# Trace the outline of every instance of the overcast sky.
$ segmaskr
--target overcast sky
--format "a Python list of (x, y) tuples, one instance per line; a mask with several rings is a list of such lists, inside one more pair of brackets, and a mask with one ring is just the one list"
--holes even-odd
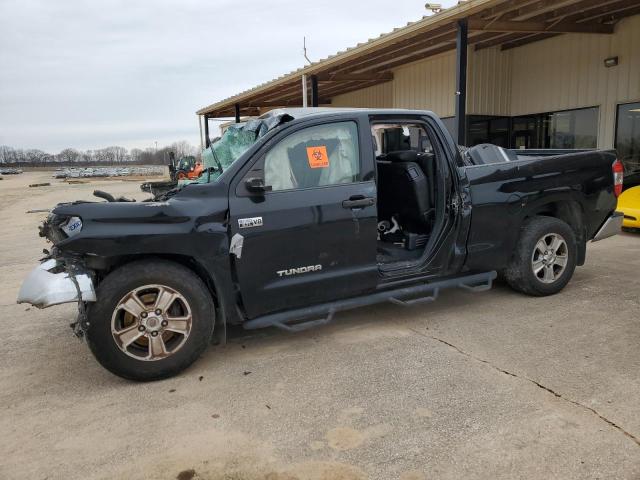
[[(222, 0), (104, 0), (99, 2), (87, 0), (0, 0), (0, 143), (20, 148), (38, 148), (54, 153), (65, 147), (85, 149), (115, 145), (144, 148), (183, 139), (198, 145), (197, 109), (302, 66), (302, 40), (306, 34), (309, 58), (316, 60), (421, 17), (426, 11), (422, 0), (370, 0), (366, 2), (343, 0), (318, 0), (307, 2), (298, 0), (244, 1)], [(446, 7), (454, 1), (443, 1)]]

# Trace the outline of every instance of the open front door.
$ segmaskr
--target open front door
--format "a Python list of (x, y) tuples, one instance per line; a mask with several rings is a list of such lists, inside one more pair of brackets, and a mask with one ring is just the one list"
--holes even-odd
[(362, 181), (362, 158), (356, 121), (340, 121), (290, 129), (283, 132), (246, 172), (230, 196), (231, 233), (237, 241), (242, 238), (242, 248), (233, 260), (245, 310), (249, 318), (280, 310), (294, 308), (356, 295), (374, 289), (378, 280), (376, 257), (377, 215), (375, 204), (376, 189), (374, 180)]

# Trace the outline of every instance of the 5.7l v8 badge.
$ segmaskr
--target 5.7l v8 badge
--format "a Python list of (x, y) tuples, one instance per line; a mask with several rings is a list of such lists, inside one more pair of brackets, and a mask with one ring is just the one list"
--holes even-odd
[(239, 228), (241, 229), (246, 228), (263, 226), (263, 221), (262, 217), (252, 217), (250, 218), (244, 218), (238, 219)]

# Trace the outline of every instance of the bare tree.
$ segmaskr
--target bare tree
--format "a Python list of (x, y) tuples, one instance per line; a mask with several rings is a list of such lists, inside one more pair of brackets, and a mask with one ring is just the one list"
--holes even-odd
[(26, 163), (35, 164), (33, 165), (41, 166), (45, 165), (49, 161), (51, 160), (52, 156), (44, 151), (37, 149), (30, 149), (25, 151), (25, 159)]
[(13, 148), (9, 146), (5, 145), (0, 145), (0, 163), (12, 163), (13, 155)]
[(132, 163), (139, 163), (144, 152), (140, 149), (136, 148), (134, 148), (130, 150), (130, 158)]
[(180, 141), (172, 143), (169, 148), (175, 153), (177, 159), (186, 156), (195, 155), (196, 151), (195, 147), (188, 142), (183, 140), (184, 141)]
[(80, 152), (72, 148), (68, 148), (61, 151), (57, 156), (60, 161), (68, 163), (73, 163), (77, 162), (80, 158)]
[(42, 166), (54, 162), (67, 165), (78, 164), (114, 164), (129, 163), (162, 165), (169, 162), (170, 152), (174, 152), (177, 158), (185, 156), (198, 154), (196, 148), (184, 140), (159, 149), (149, 148), (142, 150), (134, 147), (130, 152), (125, 147), (113, 146), (100, 149), (82, 151), (72, 148), (67, 148), (54, 155), (38, 149), (18, 149), (5, 145), (0, 145), (0, 164), (27, 164)]

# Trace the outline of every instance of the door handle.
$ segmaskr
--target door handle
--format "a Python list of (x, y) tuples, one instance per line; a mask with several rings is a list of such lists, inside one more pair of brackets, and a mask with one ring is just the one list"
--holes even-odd
[(344, 200), (342, 203), (343, 208), (362, 208), (375, 205), (375, 198), (371, 197), (366, 197), (363, 195), (353, 195), (348, 200)]

